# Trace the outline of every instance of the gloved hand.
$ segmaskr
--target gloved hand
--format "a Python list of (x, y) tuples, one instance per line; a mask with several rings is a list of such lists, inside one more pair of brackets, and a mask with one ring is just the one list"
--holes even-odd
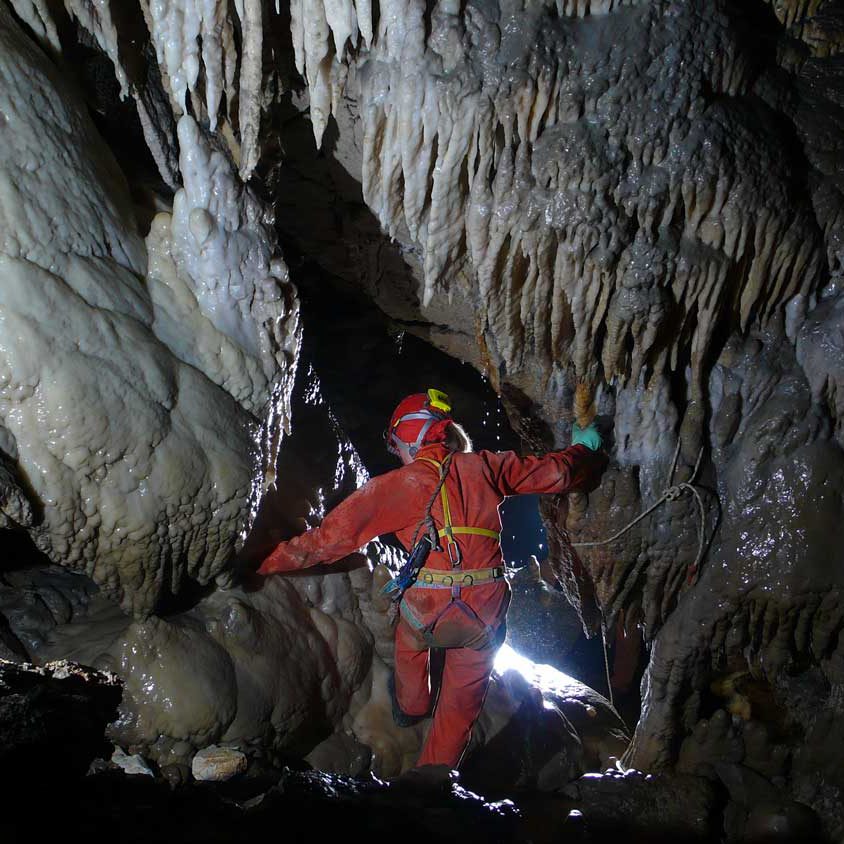
[(572, 445), (581, 444), (594, 451), (599, 450), (602, 446), (602, 439), (593, 421), (587, 428), (582, 428), (575, 422), (573, 425), (571, 443)]

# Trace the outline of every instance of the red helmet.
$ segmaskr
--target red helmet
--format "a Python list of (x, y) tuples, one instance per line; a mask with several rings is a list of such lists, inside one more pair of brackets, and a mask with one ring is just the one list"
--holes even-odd
[(424, 443), (440, 442), (444, 440), (449, 426), (452, 422), (450, 401), (446, 393), (430, 388), (426, 393), (413, 394), (402, 400), (392, 414), (388, 428), (384, 433), (384, 437), (388, 451), (401, 458), (413, 458)]

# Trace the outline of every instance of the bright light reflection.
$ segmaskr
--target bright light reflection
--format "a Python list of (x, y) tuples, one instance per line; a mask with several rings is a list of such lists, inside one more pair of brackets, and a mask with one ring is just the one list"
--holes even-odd
[(549, 665), (535, 663), (519, 654), (508, 645), (504, 643), (496, 656), (494, 667), (499, 674), (503, 674), (509, 671), (517, 671), (531, 685), (539, 688), (542, 692), (563, 697), (570, 697), (575, 695), (583, 688), (583, 684), (568, 675)]

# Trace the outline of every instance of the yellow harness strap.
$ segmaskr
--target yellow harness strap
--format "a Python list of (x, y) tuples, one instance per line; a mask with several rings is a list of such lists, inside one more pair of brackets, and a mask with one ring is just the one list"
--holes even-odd
[(496, 531), (489, 529), (477, 527), (457, 526), (452, 526), (449, 528), (444, 528), (438, 531), (438, 535), (441, 537), (451, 534), (470, 534), (484, 536), (498, 540), (500, 539), (500, 533)]
[[(459, 547), (454, 538), (455, 534), (464, 534), (485, 536), (500, 542), (500, 533), (491, 529), (469, 526), (456, 526), (452, 525), (449, 502), (445, 482), (441, 488), (441, 499), (443, 510), (444, 527), (438, 531), (438, 536), (446, 539), (448, 547), (448, 554), (453, 566), (460, 566), (460, 556)], [(443, 464), (431, 458), (420, 457), (418, 459), (429, 463), (437, 468), (442, 478)]]

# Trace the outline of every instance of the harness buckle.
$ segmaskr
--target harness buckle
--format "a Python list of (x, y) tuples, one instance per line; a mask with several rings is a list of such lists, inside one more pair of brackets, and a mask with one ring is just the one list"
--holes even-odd
[(462, 580), (462, 585), (469, 586), (473, 585), (474, 581), (474, 577), (470, 574), (465, 574)]
[(444, 575), (443, 578), (443, 584), (446, 586), (452, 586), (454, 581), (454, 578), (450, 575)]

